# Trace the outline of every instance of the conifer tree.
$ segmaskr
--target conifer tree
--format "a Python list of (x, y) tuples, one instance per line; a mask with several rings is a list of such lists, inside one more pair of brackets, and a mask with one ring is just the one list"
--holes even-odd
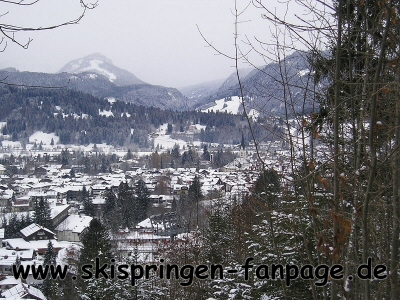
[(203, 152), (202, 156), (204, 160), (209, 161), (210, 159), (210, 154), (208, 150), (206, 143), (203, 147)]
[(17, 255), (16, 260), (14, 264), (17, 268), (18, 269), (21, 264), (21, 260), (19, 256), (20, 255)]
[(135, 222), (139, 222), (145, 219), (147, 215), (147, 211), (149, 206), (149, 196), (150, 194), (147, 187), (146, 186), (145, 182), (141, 179), (136, 183), (135, 192), (136, 196), (135, 203)]
[(93, 203), (89, 197), (89, 192), (87, 191), (85, 186), (83, 186), (81, 193), (81, 199), (84, 209), (85, 214), (93, 217), (95, 212)]
[(41, 196), (39, 200), (36, 200), (35, 204), (34, 213), (35, 211), (34, 218), (34, 222), (39, 225), (44, 227), (50, 230), (53, 230), (53, 225), (51, 215), (51, 211), (49, 205), (49, 204), (46, 199), (42, 196)]
[(101, 223), (99, 219), (93, 218), (89, 224), (89, 226), (83, 235), (81, 241), (83, 245), (83, 249), (81, 251), (80, 259), (80, 263), (83, 264), (87, 263), (94, 262), (96, 258), (105, 261), (106, 259), (110, 259), (110, 254), (111, 250), (110, 239), (109, 234), (105, 226)]
[(132, 155), (131, 149), (128, 149), (127, 153), (125, 157), (128, 161), (129, 160), (133, 158), (133, 153)]
[(113, 232), (117, 232), (117, 231), (121, 226), (124, 223), (122, 214), (122, 210), (119, 202), (114, 192), (110, 189), (106, 188), (105, 195), (105, 208), (103, 216), (105, 223), (109, 229)]
[(196, 226), (200, 225), (199, 224), (199, 203), (203, 198), (203, 196), (201, 188), (202, 185), (197, 175), (196, 174), (193, 181), (189, 187), (188, 195), (188, 199), (190, 202), (190, 206), (192, 207), (196, 207)]
[[(94, 218), (90, 223), (86, 231), (83, 235), (81, 241), (83, 245), (79, 260), (80, 271), (82, 271), (82, 267), (87, 264), (94, 265), (97, 259), (100, 266), (105, 263), (109, 264), (112, 258), (111, 253), (110, 237), (107, 229), (98, 219)], [(116, 291), (115, 279), (111, 279), (105, 278), (102, 274), (97, 278), (84, 279), (79, 276), (78, 286), (81, 294), (89, 299), (114, 299)], [(85, 275), (83, 272), (81, 275)]]
[(124, 225), (125, 227), (129, 227), (133, 224), (135, 217), (134, 197), (132, 189), (129, 187), (128, 183), (121, 182), (118, 188), (118, 193), (117, 195), (118, 199), (118, 203), (121, 209), (123, 226)]
[(74, 168), (71, 168), (70, 172), (69, 173), (70, 178), (75, 178), (75, 172)]
[[(49, 300), (56, 300), (63, 296), (62, 290), (59, 287), (59, 283), (57, 279), (53, 279), (50, 275), (50, 271), (44, 279), (42, 286), (41, 287), (43, 293), (46, 297)], [(51, 266), (51, 265), (55, 266), (56, 264), (56, 259), (57, 255), (55, 251), (54, 252), (54, 247), (51, 241), (49, 241), (47, 247), (46, 254), (45, 252), (43, 266)]]
[(105, 198), (105, 211), (108, 212), (112, 211), (116, 208), (117, 202), (116, 204), (117, 199), (114, 193), (111, 189), (106, 188), (104, 196)]

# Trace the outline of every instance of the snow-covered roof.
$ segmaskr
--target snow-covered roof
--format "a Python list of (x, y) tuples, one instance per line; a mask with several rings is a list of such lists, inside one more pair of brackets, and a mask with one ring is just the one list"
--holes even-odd
[(25, 237), (27, 237), (35, 233), (40, 230), (43, 230), (54, 235), (54, 232), (53, 232), (46, 228), (35, 223), (32, 223), (32, 224), (20, 230), (20, 233)]
[(47, 249), (49, 241), (52, 243), (54, 248), (61, 248), (65, 245), (58, 243), (58, 241), (54, 239), (49, 239), (51, 240), (34, 240), (29, 242), (32, 246), (32, 248), (39, 249)]
[(51, 218), (54, 219), (55, 217), (66, 209), (69, 209), (70, 207), (71, 206), (67, 204), (65, 205), (59, 205), (51, 208)]
[(62, 231), (66, 230), (71, 231), (77, 233), (81, 233), (84, 229), (88, 227), (90, 222), (93, 218), (89, 216), (74, 215), (70, 215), (61, 223), (57, 226), (55, 230), (58, 231)]
[(137, 228), (152, 228), (152, 224), (151, 223), (150, 218), (147, 218), (136, 225)]
[(29, 285), (27, 284), (21, 283), (5, 291), (1, 294), (2, 296), (3, 297), (9, 300), (13, 299), (24, 299), (29, 298), (29, 295), (36, 297), (36, 299), (41, 299), (45, 300), (47, 299), (40, 290)]
[(0, 248), (0, 260), (2, 260), (7, 257), (8, 258), (10, 258), (14, 263), (17, 256), (18, 256), (22, 259), (32, 259), (33, 255), (33, 249), (23, 250), (18, 250), (18, 251), (14, 249), (12, 250), (10, 250), (6, 248)]
[(105, 198), (99, 197), (95, 197), (97, 198), (92, 199), (92, 203), (95, 204), (105, 204)]
[(4, 278), (4, 279), (0, 281), (0, 285), (16, 285), (20, 283), (21, 283), (21, 279), (15, 279), (14, 276), (6, 276), (6, 278)]
[(6, 239), (2, 241), (7, 242), (12, 249), (32, 249), (33, 247), (30, 243), (26, 241), (22, 238), (15, 238), (11, 239)]

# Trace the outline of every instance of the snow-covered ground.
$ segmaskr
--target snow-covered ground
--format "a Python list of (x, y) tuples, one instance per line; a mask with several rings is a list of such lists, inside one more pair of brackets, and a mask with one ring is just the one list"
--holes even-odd
[[(243, 110), (242, 107), (242, 102), (239, 96), (234, 96), (229, 100), (223, 99), (215, 100), (215, 105), (209, 107), (200, 111), (205, 112), (223, 112), (231, 114), (238, 114)], [(253, 118), (255, 120), (257, 119), (260, 113), (255, 109), (253, 108), (250, 109), (246, 102), (246, 109), (248, 112), (249, 117)]]
[(102, 110), (101, 112), (99, 109), (99, 114), (100, 116), (104, 116), (109, 117), (114, 116), (113, 112), (111, 111)]
[(38, 145), (41, 141), (43, 144), (44, 145), (50, 145), (51, 143), (52, 138), (53, 140), (54, 146), (56, 143), (57, 145), (59, 141), (59, 137), (54, 133), (45, 133), (41, 131), (36, 131), (36, 132), (32, 134), (29, 138), (29, 142), (31, 143), (35, 143), (35, 141)]
[(101, 74), (105, 76), (112, 82), (116, 80), (116, 75), (112, 73), (107, 70), (100, 67), (100, 64), (104, 63), (102, 62), (104, 61), (93, 59), (90, 62), (90, 66), (87, 67), (81, 70), (80, 72), (89, 71), (94, 69), (98, 71)]
[(200, 110), (203, 112), (209, 112), (213, 111), (215, 112), (219, 111), (220, 112), (224, 112), (232, 114), (238, 114), (241, 105), (241, 101), (239, 97), (237, 96), (233, 96), (235, 97), (231, 97), (231, 100), (221, 99), (219, 100), (215, 100), (215, 105), (210, 107), (206, 109)]

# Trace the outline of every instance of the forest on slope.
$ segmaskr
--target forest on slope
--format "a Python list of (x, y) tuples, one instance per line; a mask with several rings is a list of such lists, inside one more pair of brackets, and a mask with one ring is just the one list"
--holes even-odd
[[(166, 123), (170, 124), (170, 134), (184, 132), (193, 124), (199, 124), (207, 126), (196, 135), (197, 139), (206, 143), (216, 143), (239, 144), (247, 121), (243, 116), (221, 113), (204, 113), (196, 111), (182, 112), (142, 106), (120, 101), (112, 101), (98, 98), (86, 93), (65, 89), (55, 89), (2, 86), (0, 90), (0, 101), (2, 108), (0, 112), (0, 121), (6, 122), (2, 129), (3, 135), (9, 135), (14, 141), (18, 140), (27, 142), (30, 135), (38, 130), (49, 133), (54, 133), (59, 136), (61, 144), (78, 144), (82, 145), (92, 143), (98, 144), (105, 143), (117, 146), (135, 145), (142, 148), (150, 147), (148, 135), (153, 132), (161, 125)], [(255, 131), (261, 133), (260, 123)]]

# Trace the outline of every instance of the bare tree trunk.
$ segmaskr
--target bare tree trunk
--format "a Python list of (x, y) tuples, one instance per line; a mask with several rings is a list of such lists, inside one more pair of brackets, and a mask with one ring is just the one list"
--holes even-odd
[[(370, 122), (369, 143), (371, 159), (370, 171), (367, 185), (362, 214), (363, 215), (362, 226), (362, 257), (363, 263), (367, 262), (369, 250), (369, 245), (368, 241), (369, 237), (368, 221), (369, 213), (369, 204), (373, 194), (373, 187), (377, 170), (377, 159), (376, 136), (377, 109), (378, 89), (378, 83), (380, 78), (383, 62), (385, 56), (386, 42), (388, 35), (390, 24), (390, 20), (392, 1), (386, 6), (387, 15), (385, 29), (382, 39), (382, 42), (375, 73), (372, 89), (370, 117)], [(369, 280), (364, 280), (364, 300), (370, 300), (370, 284)]]
[[(340, 94), (340, 80), (341, 56), (342, 34), (342, 14), (338, 11), (338, 24), (336, 45), (337, 45), (335, 61), (336, 61), (335, 78), (334, 101), (334, 118), (333, 122), (334, 132), (334, 138), (333, 153), (334, 165), (333, 167), (334, 171), (333, 178), (334, 176), (333, 189), (333, 210), (334, 214), (333, 221), (333, 255), (332, 264), (338, 264), (339, 258), (337, 239), (339, 232), (339, 225), (336, 217), (339, 211), (339, 203), (340, 199), (339, 194), (339, 128), (339, 116)], [(332, 281), (331, 286), (331, 300), (339, 299), (338, 292), (338, 284), (336, 281)], [(339, 0), (338, 8), (341, 8), (343, 4), (343, 0)]]
[(395, 148), (394, 163), (392, 164), (393, 170), (393, 198), (392, 203), (393, 213), (392, 220), (393, 218), (392, 241), (391, 245), (390, 268), (390, 273), (391, 295), (391, 299), (399, 299), (399, 295), (398, 276), (397, 270), (399, 266), (399, 238), (400, 228), (399, 224), (400, 212), (400, 178), (399, 174), (400, 158), (400, 153), (398, 149), (400, 146), (400, 102), (396, 100), (396, 104), (395, 143)]

